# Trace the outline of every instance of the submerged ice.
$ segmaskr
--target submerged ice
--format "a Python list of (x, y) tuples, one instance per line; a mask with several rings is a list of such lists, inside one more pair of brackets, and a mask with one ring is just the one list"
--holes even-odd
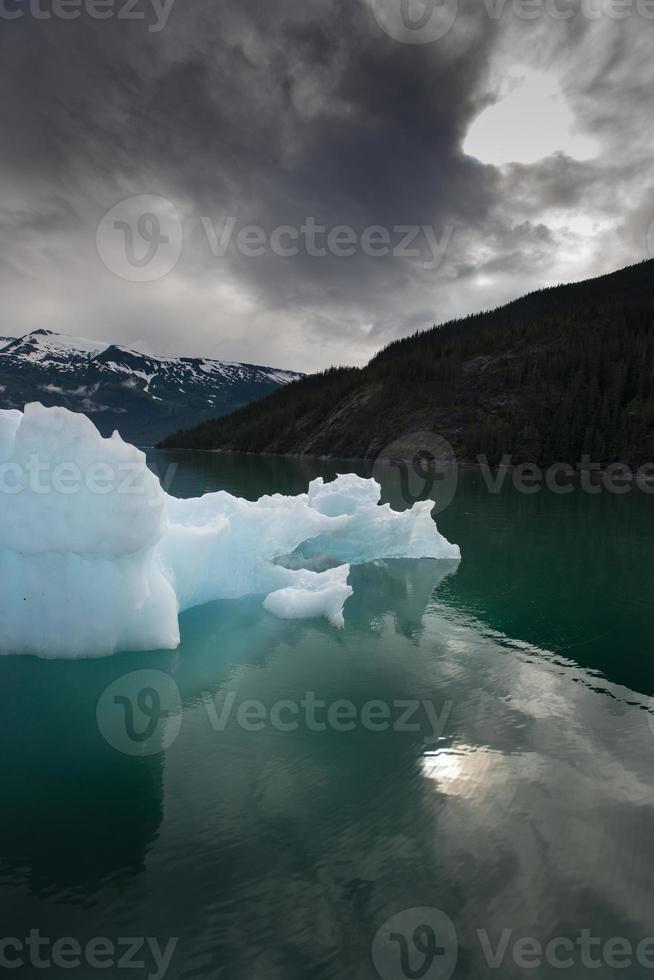
[(316, 478), (305, 494), (291, 497), (275, 494), (250, 502), (222, 491), (187, 500), (166, 495), (157, 477), (147, 468), (144, 454), (115, 435), (105, 440), (85, 416), (33, 403), (24, 412), (0, 410), (0, 653), (31, 653), (51, 657), (104, 656), (120, 650), (174, 649), (179, 643), (178, 613), (212, 600), (261, 595), (267, 611), (282, 618), (326, 617), (334, 626), (343, 626), (343, 607), (352, 590), (348, 582), (350, 565), (386, 558), (459, 558), (459, 549), (440, 535), (432, 518), (430, 501), (416, 503), (411, 510), (399, 513), (380, 503), (379, 485), (350, 473), (328, 483)]

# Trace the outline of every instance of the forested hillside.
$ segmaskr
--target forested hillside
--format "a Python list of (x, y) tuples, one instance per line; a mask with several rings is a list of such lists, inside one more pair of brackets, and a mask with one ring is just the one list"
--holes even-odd
[(362, 369), (338, 368), (302, 379), (228, 416), (171, 435), (161, 445), (169, 447), (341, 456), (374, 457), (395, 439), (410, 432), (428, 429), (449, 440), (461, 460), (472, 460), (483, 452), (495, 463), (506, 453), (514, 460), (577, 462), (585, 453), (601, 464), (621, 459), (634, 463), (654, 459), (654, 262), (649, 261), (598, 279), (536, 292), (497, 310), (454, 321), (391, 344)]

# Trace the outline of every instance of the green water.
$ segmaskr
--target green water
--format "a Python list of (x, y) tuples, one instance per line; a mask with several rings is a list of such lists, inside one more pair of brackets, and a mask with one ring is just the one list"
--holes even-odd
[[(354, 569), (343, 631), (319, 621), (283, 622), (264, 612), (258, 599), (212, 604), (183, 616), (181, 649), (74, 662), (1, 657), (0, 937), (23, 943), (34, 929), (49, 940), (38, 953), (50, 968), (34, 966), (27, 946), (0, 945), (0, 956), (23, 963), (6, 976), (222, 978), (237, 980), (465, 978), (654, 976), (654, 944), (635, 949), (654, 933), (654, 739), (649, 708), (654, 689), (652, 630), (654, 498), (641, 494), (519, 494), (507, 483), (500, 494), (490, 494), (479, 471), (461, 474), (453, 501), (438, 517), (439, 529), (462, 548), (462, 563), (389, 562)], [(300, 493), (312, 477), (353, 469), (356, 465), (153, 452), (150, 462), (181, 496), (222, 488), (254, 499), (264, 492)], [(165, 677), (183, 706), (131, 755), (102, 720), (108, 685), (135, 700), (141, 677)], [(174, 943), (166, 971), (159, 972), (148, 944), (120, 966), (130, 937)], [(53, 962), (52, 943), (68, 936), (80, 946), (79, 967), (73, 947), (67, 967)], [(499, 967), (488, 964), (504, 930), (511, 930)], [(540, 946), (559, 940), (549, 959), (534, 968)], [(92, 962), (86, 944), (100, 938), (108, 941)], [(597, 938), (589, 953), (578, 940), (584, 929)]]

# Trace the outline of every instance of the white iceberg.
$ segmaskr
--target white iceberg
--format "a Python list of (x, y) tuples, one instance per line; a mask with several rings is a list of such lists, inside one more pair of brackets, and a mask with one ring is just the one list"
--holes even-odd
[[(189, 608), (218, 599), (262, 595), (266, 610), (284, 619), (324, 616), (337, 627), (343, 625), (343, 605), (352, 591), (348, 583), (350, 564), (395, 557), (459, 559), (459, 549), (441, 537), (431, 516), (431, 501), (420, 502), (401, 514), (380, 503), (379, 484), (348, 473), (329, 483), (314, 479), (306, 494), (290, 497), (277, 494), (250, 502), (223, 491), (184, 501), (167, 495), (146, 464), (145, 455), (117, 435), (105, 440), (85, 416), (32, 403), (24, 411), (0, 411), (0, 653), (31, 653), (46, 657), (84, 657), (108, 655), (121, 650), (174, 649), (179, 643), (178, 614)], [(306, 567), (317, 554), (334, 566), (318, 572)]]

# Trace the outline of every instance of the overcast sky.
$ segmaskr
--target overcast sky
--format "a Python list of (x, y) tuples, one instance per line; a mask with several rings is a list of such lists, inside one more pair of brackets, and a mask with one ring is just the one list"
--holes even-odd
[(213, 356), (305, 370), (346, 363), (361, 364), (388, 341), (461, 314), (493, 306), (539, 286), (601, 274), (648, 256), (648, 229), (654, 217), (652, 159), (654, 92), (654, 3), (604, 0), (532, 0), (524, 6), (501, 0), (330, 0), (175, 0), (167, 11), (160, 2), (68, 0), (54, 11), (42, 0), (3, 0), (0, 29), (1, 116), (0, 193), (0, 334), (17, 335), (39, 327), (171, 353)]

